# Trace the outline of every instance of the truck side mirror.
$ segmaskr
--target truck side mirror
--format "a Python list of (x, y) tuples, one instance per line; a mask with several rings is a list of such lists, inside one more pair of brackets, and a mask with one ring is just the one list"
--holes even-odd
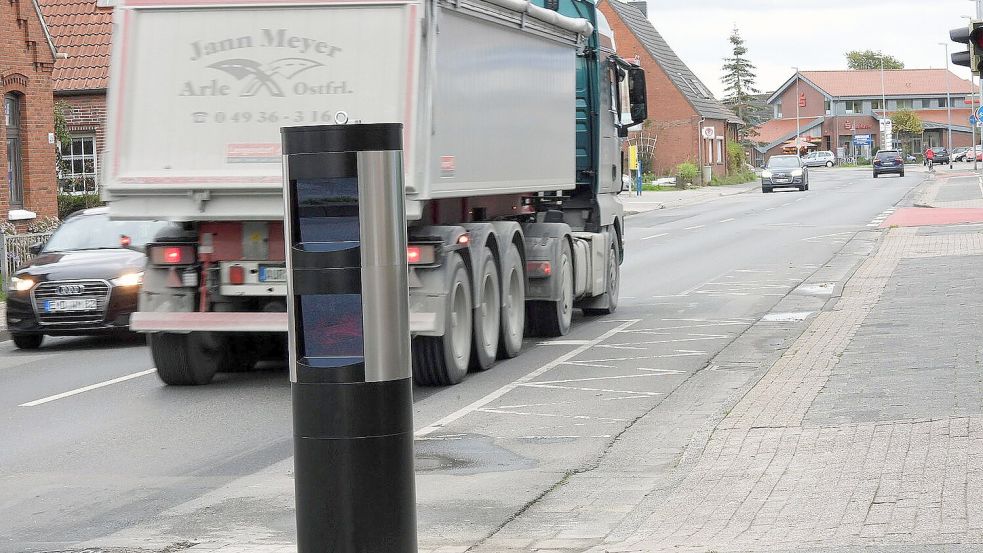
[(630, 113), (633, 124), (641, 123), (647, 119), (647, 100), (646, 83), (644, 70), (641, 67), (631, 66), (628, 71), (629, 96), (630, 106)]

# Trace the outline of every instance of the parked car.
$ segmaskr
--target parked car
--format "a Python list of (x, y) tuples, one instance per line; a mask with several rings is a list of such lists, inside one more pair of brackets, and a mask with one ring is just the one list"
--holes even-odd
[(791, 187), (804, 191), (809, 189), (808, 169), (797, 155), (777, 155), (770, 158), (761, 174), (762, 192), (767, 193), (771, 192), (776, 188)]
[[(937, 165), (946, 164), (950, 164), (950, 155), (947, 149), (943, 147), (933, 147), (932, 150), (934, 154), (933, 160), (933, 164)], [(927, 165), (927, 160), (923, 160), (923, 165)]]
[(817, 152), (812, 152), (803, 157), (803, 162), (806, 167), (821, 167), (819, 166), (832, 167), (836, 162), (835, 155), (830, 151), (815, 151)]
[(873, 171), (873, 177), (876, 178), (881, 174), (890, 173), (894, 173), (904, 177), (904, 169), (905, 169), (902, 152), (898, 150), (879, 150), (872, 161)]
[(144, 246), (170, 223), (159, 221), (114, 221), (109, 219), (108, 209), (103, 207), (83, 210), (67, 218), (46, 243), (32, 248), (37, 257), (12, 275), (6, 301), (6, 320), (8, 329), (16, 346), (22, 349), (39, 348), (45, 335), (89, 335), (127, 331), (130, 314), (136, 310), (145, 264)]
[(959, 147), (952, 150), (951, 155), (954, 162), (971, 160), (967, 156), (971, 155), (970, 150), (972, 149), (969, 147)]

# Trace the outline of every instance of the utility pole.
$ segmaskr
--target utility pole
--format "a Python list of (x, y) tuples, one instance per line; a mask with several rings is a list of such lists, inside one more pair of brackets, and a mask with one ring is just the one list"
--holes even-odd
[(796, 96), (795, 100), (796, 108), (796, 139), (795, 143), (796, 151), (796, 155), (800, 155), (801, 140), (800, 121), (800, 115), (799, 110), (800, 102), (799, 79), (800, 79), (798, 67), (792, 67), (795, 69), (796, 87)]
[(952, 139), (951, 94), (949, 74), (949, 61), (948, 44), (940, 41), (939, 45), (943, 45), (945, 49), (945, 79), (947, 106), (948, 127), (947, 132), (947, 149), (950, 155), (950, 169), (952, 169), (952, 163), (953, 163), (951, 154), (952, 150)]
[[(882, 94), (882, 103), (881, 107), (882, 111), (881, 119), (879, 122), (887, 117), (886, 95), (885, 91), (884, 70), (884, 60), (882, 55), (880, 61), (880, 70)], [(884, 136), (881, 137), (883, 147), (888, 149), (893, 148), (893, 135), (891, 144), (884, 144)], [(882, 123), (879, 127), (883, 127)]]

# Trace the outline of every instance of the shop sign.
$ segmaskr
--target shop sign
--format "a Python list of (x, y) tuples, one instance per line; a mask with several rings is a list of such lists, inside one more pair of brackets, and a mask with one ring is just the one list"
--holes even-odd
[(843, 128), (846, 130), (868, 130), (872, 129), (872, 125), (868, 123), (851, 121), (848, 120), (843, 123)]

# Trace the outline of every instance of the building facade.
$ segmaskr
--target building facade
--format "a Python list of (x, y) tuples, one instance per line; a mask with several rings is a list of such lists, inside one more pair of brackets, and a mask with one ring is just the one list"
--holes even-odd
[(649, 110), (648, 120), (641, 131), (631, 137), (638, 142), (643, 156), (648, 155), (650, 159), (650, 170), (657, 175), (673, 175), (679, 163), (690, 162), (702, 167), (710, 166), (713, 176), (722, 177), (728, 175), (726, 141), (735, 139), (740, 121), (733, 112), (716, 100), (706, 87), (675, 53), (658, 32), (647, 16), (646, 1), (625, 3), (618, 0), (600, 0), (598, 6), (613, 30), (618, 54), (624, 59), (636, 61), (645, 70)]
[(57, 204), (55, 166), (54, 123), (52, 104), (52, 73), (56, 53), (37, 4), (31, 0), (9, 0), (0, 3), (0, 108), (2, 112), (0, 123), (0, 175), (3, 185), (0, 191), (0, 224), (11, 223), (19, 230), (23, 230), (39, 218), (57, 216)]
[[(902, 147), (911, 152), (919, 152), (930, 146), (958, 147), (973, 145), (969, 118), (973, 110), (966, 100), (974, 91), (973, 83), (943, 69), (906, 69), (861, 71), (849, 70), (827, 71), (802, 71), (792, 76), (767, 99), (774, 118), (758, 127), (757, 145), (752, 153), (757, 164), (772, 155), (795, 150), (797, 137), (800, 150), (832, 150), (839, 159), (867, 157), (883, 145), (880, 120), (902, 110), (910, 110), (920, 119), (925, 130), (922, 135), (908, 136), (898, 132), (893, 132), (894, 147)], [(949, 141), (950, 115), (952, 136)]]
[(58, 167), (58, 183), (60, 192), (74, 194), (97, 193), (100, 181), (100, 163), (105, 145), (106, 111), (106, 93), (108, 82), (113, 8), (111, 2), (104, 0), (38, 0), (57, 50), (66, 54), (65, 58), (56, 61), (53, 76), (55, 107), (65, 119), (71, 140), (60, 144), (61, 162)]

